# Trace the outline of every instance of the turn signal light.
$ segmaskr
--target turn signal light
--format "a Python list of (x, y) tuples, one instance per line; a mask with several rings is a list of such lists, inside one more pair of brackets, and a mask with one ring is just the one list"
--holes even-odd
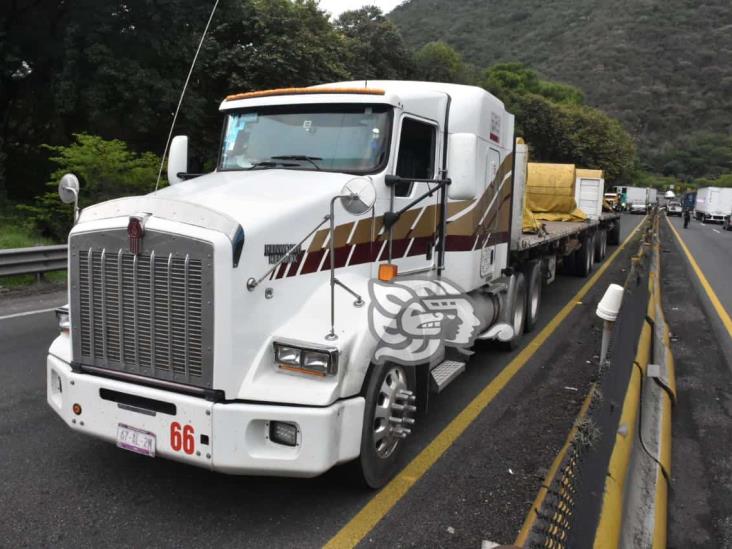
[(398, 269), (397, 265), (391, 264), (379, 264), (378, 279), (384, 282), (388, 282), (392, 280), (396, 277), (398, 273)]
[(80, 404), (76, 403), (74, 403), (72, 407), (72, 410), (75, 415), (80, 415), (82, 412), (82, 408)]

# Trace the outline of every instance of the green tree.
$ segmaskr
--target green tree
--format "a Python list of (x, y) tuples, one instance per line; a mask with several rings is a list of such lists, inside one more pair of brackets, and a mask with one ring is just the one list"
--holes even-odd
[(458, 52), (446, 43), (440, 41), (427, 43), (418, 50), (415, 55), (416, 71), (416, 78), (427, 81), (453, 83), (464, 83), (466, 80), (466, 68), (460, 55)]
[(130, 151), (124, 142), (117, 140), (105, 140), (99, 137), (86, 134), (75, 134), (73, 144), (66, 146), (43, 146), (51, 152), (50, 159), (55, 168), (47, 185), (49, 190), (36, 198), (33, 205), (19, 206), (19, 209), (29, 215), (29, 220), (42, 235), (50, 237), (58, 241), (64, 240), (72, 225), (73, 217), (70, 207), (60, 202), (57, 192), (58, 181), (65, 174), (71, 172), (78, 176), (80, 181), (80, 191), (79, 202), (80, 207), (119, 197), (145, 194), (153, 190), (159, 167), (160, 158), (152, 153), (139, 154)]
[(584, 103), (584, 96), (580, 90), (572, 86), (564, 84), (542, 80), (535, 71), (523, 64), (514, 62), (497, 64), (491, 67), (484, 72), (481, 84), (484, 88), (503, 100), (506, 105), (510, 107), (515, 100), (527, 94), (535, 94), (546, 98), (555, 103), (579, 105)]
[(411, 51), (406, 47), (396, 26), (384, 16), (381, 10), (375, 6), (366, 6), (361, 9), (343, 12), (335, 22), (335, 28), (344, 38), (347, 68), (353, 79), (408, 79), (414, 72), (414, 60)]
[(516, 104), (517, 108), (518, 132), (523, 135), (532, 148), (532, 157), (540, 161), (573, 163), (586, 168), (598, 168), (604, 170), (606, 180), (610, 182), (629, 182), (633, 172), (635, 157), (635, 146), (633, 140), (617, 121), (597, 110), (581, 105), (568, 105), (556, 104), (539, 95), (529, 94), (518, 99)]

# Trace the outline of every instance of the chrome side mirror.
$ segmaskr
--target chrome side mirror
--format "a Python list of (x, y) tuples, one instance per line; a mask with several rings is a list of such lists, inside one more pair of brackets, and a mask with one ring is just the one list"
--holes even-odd
[(66, 204), (74, 203), (74, 224), (78, 220), (79, 210), (78, 206), (79, 184), (78, 178), (73, 174), (69, 173), (64, 175), (59, 182), (58, 189), (59, 197), (62, 202)]
[(354, 215), (361, 215), (370, 210), (374, 206), (376, 199), (376, 190), (370, 179), (359, 177), (351, 180), (344, 186), (340, 194), (341, 204), (348, 212)]

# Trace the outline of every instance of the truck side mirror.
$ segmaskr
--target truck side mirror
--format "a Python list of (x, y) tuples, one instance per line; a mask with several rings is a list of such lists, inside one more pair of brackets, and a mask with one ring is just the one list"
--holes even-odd
[(79, 212), (78, 207), (79, 183), (78, 179), (74, 174), (68, 173), (63, 176), (59, 181), (58, 190), (59, 197), (62, 202), (66, 204), (74, 203), (74, 224), (77, 221)]
[(462, 133), (456, 133), (449, 136), (448, 153), (448, 166), (451, 183), (448, 187), (448, 195), (450, 199), (459, 200), (472, 199), (477, 195), (478, 179), (476, 169), (478, 154), (478, 137), (472, 134)]
[(167, 175), (169, 184), (173, 185), (181, 182), (186, 179), (177, 175), (187, 173), (188, 169), (188, 136), (176, 136), (172, 139), (168, 156)]

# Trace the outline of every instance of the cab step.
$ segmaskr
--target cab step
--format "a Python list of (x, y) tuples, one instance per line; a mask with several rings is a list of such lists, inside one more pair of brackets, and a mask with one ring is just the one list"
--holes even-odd
[(466, 363), (452, 360), (446, 360), (436, 366), (431, 371), (431, 379), (430, 383), (432, 392), (439, 393), (456, 378), (465, 371)]

